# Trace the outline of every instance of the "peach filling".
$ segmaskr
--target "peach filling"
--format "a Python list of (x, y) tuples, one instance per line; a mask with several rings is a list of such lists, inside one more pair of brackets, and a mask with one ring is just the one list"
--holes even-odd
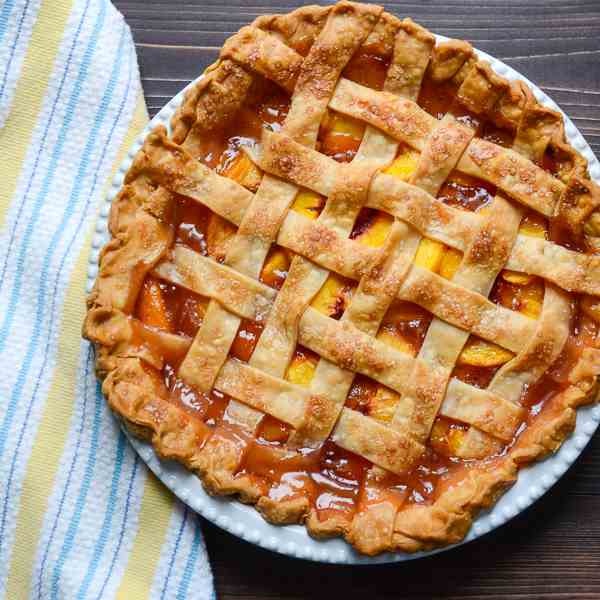
[[(304, 449), (296, 453), (280, 454), (293, 432), (289, 426), (268, 415), (263, 418), (244, 455), (238, 472), (268, 482), (270, 497), (275, 500), (291, 499), (306, 494), (321, 520), (351, 514), (359, 504), (380, 501), (384, 497), (396, 503), (433, 501), (443, 482), (466, 466), (457, 456), (469, 426), (441, 416), (435, 419), (426, 451), (419, 464), (402, 476), (388, 475), (374, 483), (371, 463), (328, 442), (317, 450)], [(243, 147), (259, 142), (263, 128), (280, 129), (288, 109), (289, 99), (272, 85), (260, 82), (251, 102), (240, 111), (232, 126), (202, 142), (198, 159), (254, 192), (258, 187), (263, 175), (243, 151)], [(201, 324), (208, 300), (148, 275), (138, 298), (135, 316), (145, 324), (167, 332), (193, 337)], [(581, 298), (570, 341), (559, 359), (542, 381), (528, 389), (521, 400), (528, 411), (519, 433), (564, 386), (567, 372), (586, 345), (596, 338), (600, 307), (595, 299)], [(190, 199), (179, 197), (177, 203), (175, 241), (222, 262), (235, 233), (235, 227)], [(389, 307), (377, 335), (378, 340), (412, 356), (417, 356), (433, 316), (418, 305), (397, 300)], [(438, 119), (449, 111), (477, 130), (479, 136), (506, 146), (512, 144), (512, 134), (467, 112), (455, 101), (456, 87), (452, 84), (435, 84), (426, 77), (417, 103)], [(162, 376), (172, 402), (211, 427), (232, 428), (221, 420), (229, 398), (216, 390), (207, 395), (195, 391), (176, 377), (178, 364), (166, 364)], [(531, 318), (540, 317), (544, 294), (544, 282), (533, 275), (503, 270), (497, 278), (489, 298), (494, 302)], [(515, 355), (511, 351), (471, 335), (458, 359), (452, 376), (485, 389), (498, 369)], [(352, 160), (359, 149), (365, 128), (364, 124), (329, 110), (319, 132), (317, 148), (340, 163)], [(345, 405), (382, 422), (390, 422), (400, 401), (399, 394), (363, 376), (356, 375)], [(462, 210), (485, 212), (493, 199), (495, 188), (480, 180), (453, 171), (437, 196), (446, 205)], [(439, 241), (423, 237), (414, 258), (415, 264), (451, 281), (463, 260), (462, 252)], [(332, 272), (310, 304), (313, 308), (333, 319), (341, 319), (358, 284)], [(355, 55), (346, 68), (343, 76), (376, 89), (383, 89), (388, 62), (375, 46)], [(394, 218), (373, 209), (362, 209), (349, 237), (358, 243), (377, 248), (383, 246)], [(281, 289), (295, 254), (274, 244), (265, 260), (259, 279), (270, 288)], [(284, 377), (296, 385), (309, 386), (320, 358), (308, 349), (298, 346)], [(243, 319), (229, 354), (240, 360), (248, 362), (265, 325)], [(418, 152), (401, 144), (396, 158), (384, 172), (407, 182), (414, 172), (419, 158)], [(300, 189), (290, 209), (315, 220), (323, 209), (326, 199), (313, 192)], [(550, 238), (549, 223), (531, 211), (521, 220), (520, 235)], [(548, 155), (543, 166), (553, 173), (561, 170), (559, 162)]]

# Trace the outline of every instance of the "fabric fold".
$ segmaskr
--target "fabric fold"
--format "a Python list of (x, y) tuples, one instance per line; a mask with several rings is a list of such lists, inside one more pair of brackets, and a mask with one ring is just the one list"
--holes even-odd
[(174, 498), (141, 461), (118, 426), (100, 392), (93, 368), (93, 348), (79, 337), (85, 310), (85, 288), (89, 256), (96, 257), (99, 249), (91, 246), (96, 220), (112, 177), (134, 140), (148, 120), (132, 35), (121, 14), (106, 0), (6, 0), (0, 8), (0, 312), (0, 596), (8, 598), (184, 598), (213, 599), (212, 577), (198, 516)]

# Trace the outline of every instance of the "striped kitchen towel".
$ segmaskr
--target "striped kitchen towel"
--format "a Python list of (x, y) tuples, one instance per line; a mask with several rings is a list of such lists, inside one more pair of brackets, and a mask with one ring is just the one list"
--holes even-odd
[(114, 170), (147, 120), (133, 41), (127, 24), (108, 0), (0, 0), (0, 396), (0, 596), (8, 599), (185, 598), (214, 598), (212, 579), (198, 517), (180, 503), (154, 478), (129, 445), (109, 411), (94, 376), (91, 346), (79, 338), (84, 312), (86, 268), (96, 216)]

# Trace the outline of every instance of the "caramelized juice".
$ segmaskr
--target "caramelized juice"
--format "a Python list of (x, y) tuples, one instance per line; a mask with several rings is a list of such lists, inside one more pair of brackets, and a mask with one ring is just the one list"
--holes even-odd
[(495, 194), (496, 190), (494, 186), (477, 178), (461, 173), (457, 171), (453, 171), (442, 186), (437, 196), (441, 201), (450, 206), (470, 211), (476, 211), (490, 204)]
[[(169, 360), (157, 378), (164, 384), (170, 401), (186, 412), (246, 446), (238, 472), (268, 482), (268, 496), (279, 501), (306, 495), (320, 519), (351, 514), (361, 505), (389, 500), (397, 504), (426, 504), (435, 500), (445, 482), (471, 465), (452, 456), (454, 442), (468, 430), (468, 425), (438, 415), (424, 454), (414, 467), (401, 475), (389, 473), (373, 478), (372, 463), (327, 441), (317, 449), (286, 450), (286, 443), (293, 432), (290, 426), (269, 415), (263, 417), (254, 436), (249, 436), (222, 417), (230, 398), (215, 389), (206, 395), (191, 388), (177, 377), (177, 360)], [(290, 105), (288, 95), (262, 80), (252, 92), (250, 104), (241, 109), (228, 128), (203, 141), (199, 159), (222, 175), (236, 179), (242, 148), (259, 143), (263, 129), (280, 130)], [(148, 275), (134, 315), (149, 327), (193, 338), (201, 324), (207, 299)], [(528, 414), (516, 432), (515, 440), (567, 385), (566, 377), (586, 346), (598, 338), (597, 324), (575, 309), (571, 335), (561, 355), (542, 380), (524, 390), (521, 401)], [(224, 243), (235, 233), (197, 202), (181, 196), (176, 199), (175, 242), (222, 261)], [(425, 77), (418, 100), (419, 105), (439, 120), (449, 111), (485, 139), (508, 148), (515, 135), (471, 113), (456, 101), (457, 86), (451, 82), (440, 85)], [(395, 302), (384, 318), (377, 338), (413, 356), (418, 354), (433, 316), (412, 303)], [(364, 125), (330, 114), (321, 126), (318, 142), (320, 151), (343, 163), (352, 160), (360, 146)], [(489, 205), (497, 191), (494, 186), (454, 170), (437, 196), (449, 206), (475, 212)], [(398, 395), (385, 388), (393, 405), (375, 414), (377, 394), (383, 387), (363, 375), (356, 375), (344, 406), (385, 422), (390, 420)], [(383, 88), (389, 61), (372, 48), (355, 54), (343, 72), (344, 77), (378, 90)], [(536, 278), (525, 285), (518, 285), (498, 276), (489, 299), (512, 310), (524, 312), (541, 282)], [(292, 257), (291, 252), (273, 245), (259, 279), (276, 290), (284, 284)], [(248, 362), (265, 325), (242, 319), (229, 355)], [(319, 358), (311, 351), (298, 347), (286, 377), (291, 383), (308, 387)], [(328, 318), (341, 318), (356, 283), (349, 284), (345, 293), (343, 283), (331, 281), (329, 296), (322, 301)], [(487, 388), (498, 368), (458, 364), (451, 375), (479, 388)], [(293, 209), (315, 218), (321, 211), (326, 200), (311, 192), (302, 191)], [(359, 241), (378, 223), (379, 211), (363, 208), (349, 237)], [(535, 216), (526, 216), (521, 226), (536, 234), (558, 236)], [(562, 162), (551, 150), (543, 157), (542, 166), (552, 174), (559, 174)], [(576, 241), (559, 239), (567, 247)], [(296, 50), (306, 54), (305, 47)]]

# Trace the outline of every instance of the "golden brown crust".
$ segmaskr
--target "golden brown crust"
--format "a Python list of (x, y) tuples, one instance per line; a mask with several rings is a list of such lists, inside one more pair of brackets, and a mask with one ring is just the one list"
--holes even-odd
[(308, 498), (302, 496), (289, 500), (275, 500), (266, 496), (261, 496), (255, 506), (269, 522), (276, 524), (293, 524), (303, 522), (310, 510), (310, 504)]
[(386, 426), (356, 411), (343, 407), (331, 439), (338, 445), (368, 459), (375, 465), (395, 473), (401, 473), (407, 470), (423, 452), (423, 446), (416, 441), (410, 436)]
[(229, 59), (246, 65), (252, 72), (256, 72), (277, 84), (290, 93), (294, 90), (302, 61), (302, 57), (287, 45), (281, 43), (274, 37), (255, 27), (244, 27), (226, 41), (221, 52), (221, 60)]
[(327, 22), (303, 63), (285, 125), (286, 133), (303, 145), (313, 146), (316, 141), (321, 120), (334, 88), (344, 68), (356, 50), (366, 38), (378, 20), (379, 14), (383, 11), (382, 7), (342, 1), (332, 7)]
[(515, 464), (509, 457), (490, 468), (470, 470), (465, 476), (450, 484), (447, 490), (430, 506), (416, 506), (398, 512), (394, 524), (394, 533), (392, 537), (392, 548), (411, 551), (430, 548), (441, 544), (456, 543), (465, 536), (471, 524), (474, 515), (482, 509), (492, 505), (500, 494), (515, 481), (517, 470)]
[(309, 5), (297, 9), (290, 13), (283, 15), (264, 15), (257, 18), (252, 25), (262, 30), (271, 32), (301, 55), (305, 57), (314, 41), (322, 29), (329, 14), (331, 7), (321, 7), (314, 5)]
[(434, 48), (429, 66), (429, 75), (434, 82), (442, 82), (451, 80), (459, 74), (465, 65), (471, 61), (474, 55), (473, 47), (467, 42), (463, 40), (451, 40), (437, 44)]
[(239, 65), (229, 60), (223, 60), (210, 67), (205, 71), (204, 75), (186, 94), (183, 102), (174, 115), (171, 122), (172, 138), (175, 143), (182, 144), (193, 154), (199, 137), (206, 135), (228, 121), (240, 107), (250, 88), (252, 77)]
[(380, 502), (380, 503), (368, 506), (356, 514), (346, 535), (346, 539), (361, 552), (368, 555), (375, 555), (379, 553), (384, 549), (392, 547), (392, 540), (394, 519), (396, 512), (396, 508), (390, 502)]
[(470, 110), (476, 114), (489, 114), (500, 100), (509, 90), (509, 83), (504, 79), (495, 74), (489, 65), (483, 62), (479, 62), (474, 64), (468, 72), (457, 93), (457, 99)]
[[(408, 19), (402, 21), (374, 6), (344, 2), (332, 7), (306, 6), (287, 15), (263, 16), (228, 40), (219, 59), (190, 90), (171, 121), (171, 141), (161, 129), (149, 135), (111, 209), (109, 227), (112, 238), (101, 253), (99, 275), (89, 299), (83, 334), (96, 344), (98, 372), (109, 404), (135, 435), (151, 440), (160, 456), (179, 460), (201, 477), (209, 493), (238, 495), (242, 501), (253, 503), (273, 523), (303, 522), (316, 538), (342, 534), (360, 551), (371, 555), (388, 550), (417, 551), (462, 540), (480, 509), (490, 506), (515, 479), (519, 468), (556, 450), (574, 428), (577, 407), (594, 399), (600, 368), (600, 349), (586, 347), (569, 375), (568, 387), (553, 397), (504, 456), (463, 469), (445, 482), (437, 498), (429, 505), (399, 507), (385, 499), (364, 506), (354, 515), (343, 513), (322, 520), (305, 496), (282, 501), (269, 497), (267, 484), (246, 474), (235, 475), (248, 440), (222, 426), (215, 431), (168, 400), (166, 388), (152, 370), (161, 369), (168, 358), (178, 362), (195, 351), (190, 339), (156, 330), (131, 317), (143, 280), (150, 271), (199, 291), (200, 277), (203, 292), (235, 312), (235, 317), (216, 304), (214, 310), (227, 315), (196, 349), (207, 369), (193, 372), (199, 387), (209, 390), (215, 383), (246, 403), (228, 407), (232, 422), (256, 423), (250, 405), (267, 411), (300, 429), (295, 443), (327, 436), (341, 413), (332, 437), (341, 445), (392, 471), (402, 471), (420, 451), (420, 445), (400, 428), (390, 429), (355, 411), (325, 405), (321, 393), (349, 385), (344, 369), (363, 372), (403, 392), (407, 374), (416, 364), (415, 379), (430, 382), (436, 379), (426, 364), (380, 344), (368, 331), (375, 321), (360, 318), (362, 313), (378, 313), (383, 292), (419, 303), (444, 320), (520, 353), (497, 374), (496, 383), (483, 392), (451, 378), (441, 413), (471, 424), (475, 443), (487, 444), (485, 436), (508, 440), (523, 411), (507, 399), (524, 373), (543, 372), (566, 340), (566, 295), (555, 289), (537, 331), (529, 319), (490, 304), (483, 291), (473, 291), (431, 274), (400, 270), (390, 279), (362, 279), (358, 302), (342, 323), (327, 323), (311, 309), (285, 317), (268, 289), (252, 280), (260, 256), (274, 239), (324, 266), (356, 279), (370, 273), (374, 263), (387, 264), (385, 257), (347, 239), (345, 215), (329, 206), (324, 221), (305, 223), (300, 215), (285, 212), (287, 205), (257, 221), (262, 212), (249, 191), (216, 175), (189, 157), (198, 157), (198, 140), (229, 123), (248, 96), (257, 78), (266, 78), (303, 98), (297, 101), (285, 135), (311, 148), (326, 105), (370, 123), (359, 169), (345, 172), (308, 150), (288, 153), (296, 162), (284, 163), (276, 151), (267, 170), (328, 195), (336, 193), (351, 213), (365, 205), (383, 209), (415, 227), (404, 239), (417, 240), (423, 233), (466, 252), (481, 220), (437, 203), (429, 194), (375, 172), (367, 163), (375, 147), (384, 165), (395, 142), (383, 147), (374, 126), (424, 152), (426, 160), (414, 181), (434, 195), (449, 169), (448, 149), (428, 138), (437, 122), (414, 104), (425, 70), (432, 81), (455, 86), (458, 100), (471, 111), (515, 132), (513, 151), (479, 140), (471, 141), (457, 168), (493, 182), (520, 202), (554, 218), (565, 233), (593, 247), (600, 235), (599, 187), (587, 178), (585, 160), (566, 142), (561, 115), (538, 104), (525, 84), (506, 82), (476, 57), (469, 43), (454, 40), (434, 46), (431, 34)], [(239, 267), (236, 290), (220, 287), (229, 267), (177, 271), (177, 257), (167, 255), (173, 241), (173, 206), (178, 192), (204, 203), (216, 198), (210, 208), (241, 228), (248, 241), (227, 255)], [(504, 244), (507, 251), (487, 256), (512, 269), (539, 275), (565, 289), (600, 295), (600, 264), (597, 256), (580, 254), (543, 240), (518, 235), (512, 249), (510, 240), (489, 242), (490, 229), (474, 252), (479, 258)], [(321, 361), (310, 393), (284, 381), (280, 372), (260, 373), (275, 350), (286, 355), (296, 332), (300, 341), (334, 362)], [(270, 316), (278, 323), (249, 367), (225, 358), (241, 317)], [(344, 66), (359, 45), (392, 61), (383, 92), (375, 93), (339, 77)], [(211, 363), (205, 352), (217, 336), (223, 340), (223, 352)], [(537, 166), (549, 152), (558, 166), (555, 178)], [(304, 278), (310, 271), (315, 287), (326, 271), (296, 267)], [(469, 134), (458, 127), (451, 132), (468, 143)], [(277, 333), (289, 326), (288, 340), (277, 340)], [(402, 250), (412, 257), (415, 243)], [(390, 241), (386, 251), (401, 253)], [(271, 193), (291, 185), (283, 181)]]
[(470, 144), (456, 167), (463, 172), (486, 180), (495, 185), (514, 199), (549, 217), (554, 216), (559, 199), (564, 191), (564, 185), (550, 174), (545, 171), (513, 150), (506, 149), (481, 139), (475, 139)]
[(435, 39), (433, 35), (407, 17), (398, 25), (393, 46), (393, 57), (386, 77), (385, 90), (405, 97), (415, 101), (419, 92), (424, 74), (430, 59), (431, 53), (435, 43)]
[(159, 384), (144, 368), (139, 358), (122, 358), (115, 369), (110, 372), (103, 383), (103, 392), (107, 399), (112, 410), (145, 431), (145, 435), (150, 436), (154, 446), (161, 457), (179, 460), (185, 464), (190, 465), (197, 447), (201, 446), (208, 434), (208, 427), (197, 420), (192, 418), (166, 400)]
[(594, 231), (593, 226), (592, 215), (597, 212), (600, 206), (600, 187), (590, 180), (577, 176), (570, 178), (560, 200), (555, 221), (557, 225), (561, 229), (560, 233), (568, 235), (580, 241), (587, 235), (591, 238), (600, 236), (600, 231)]

